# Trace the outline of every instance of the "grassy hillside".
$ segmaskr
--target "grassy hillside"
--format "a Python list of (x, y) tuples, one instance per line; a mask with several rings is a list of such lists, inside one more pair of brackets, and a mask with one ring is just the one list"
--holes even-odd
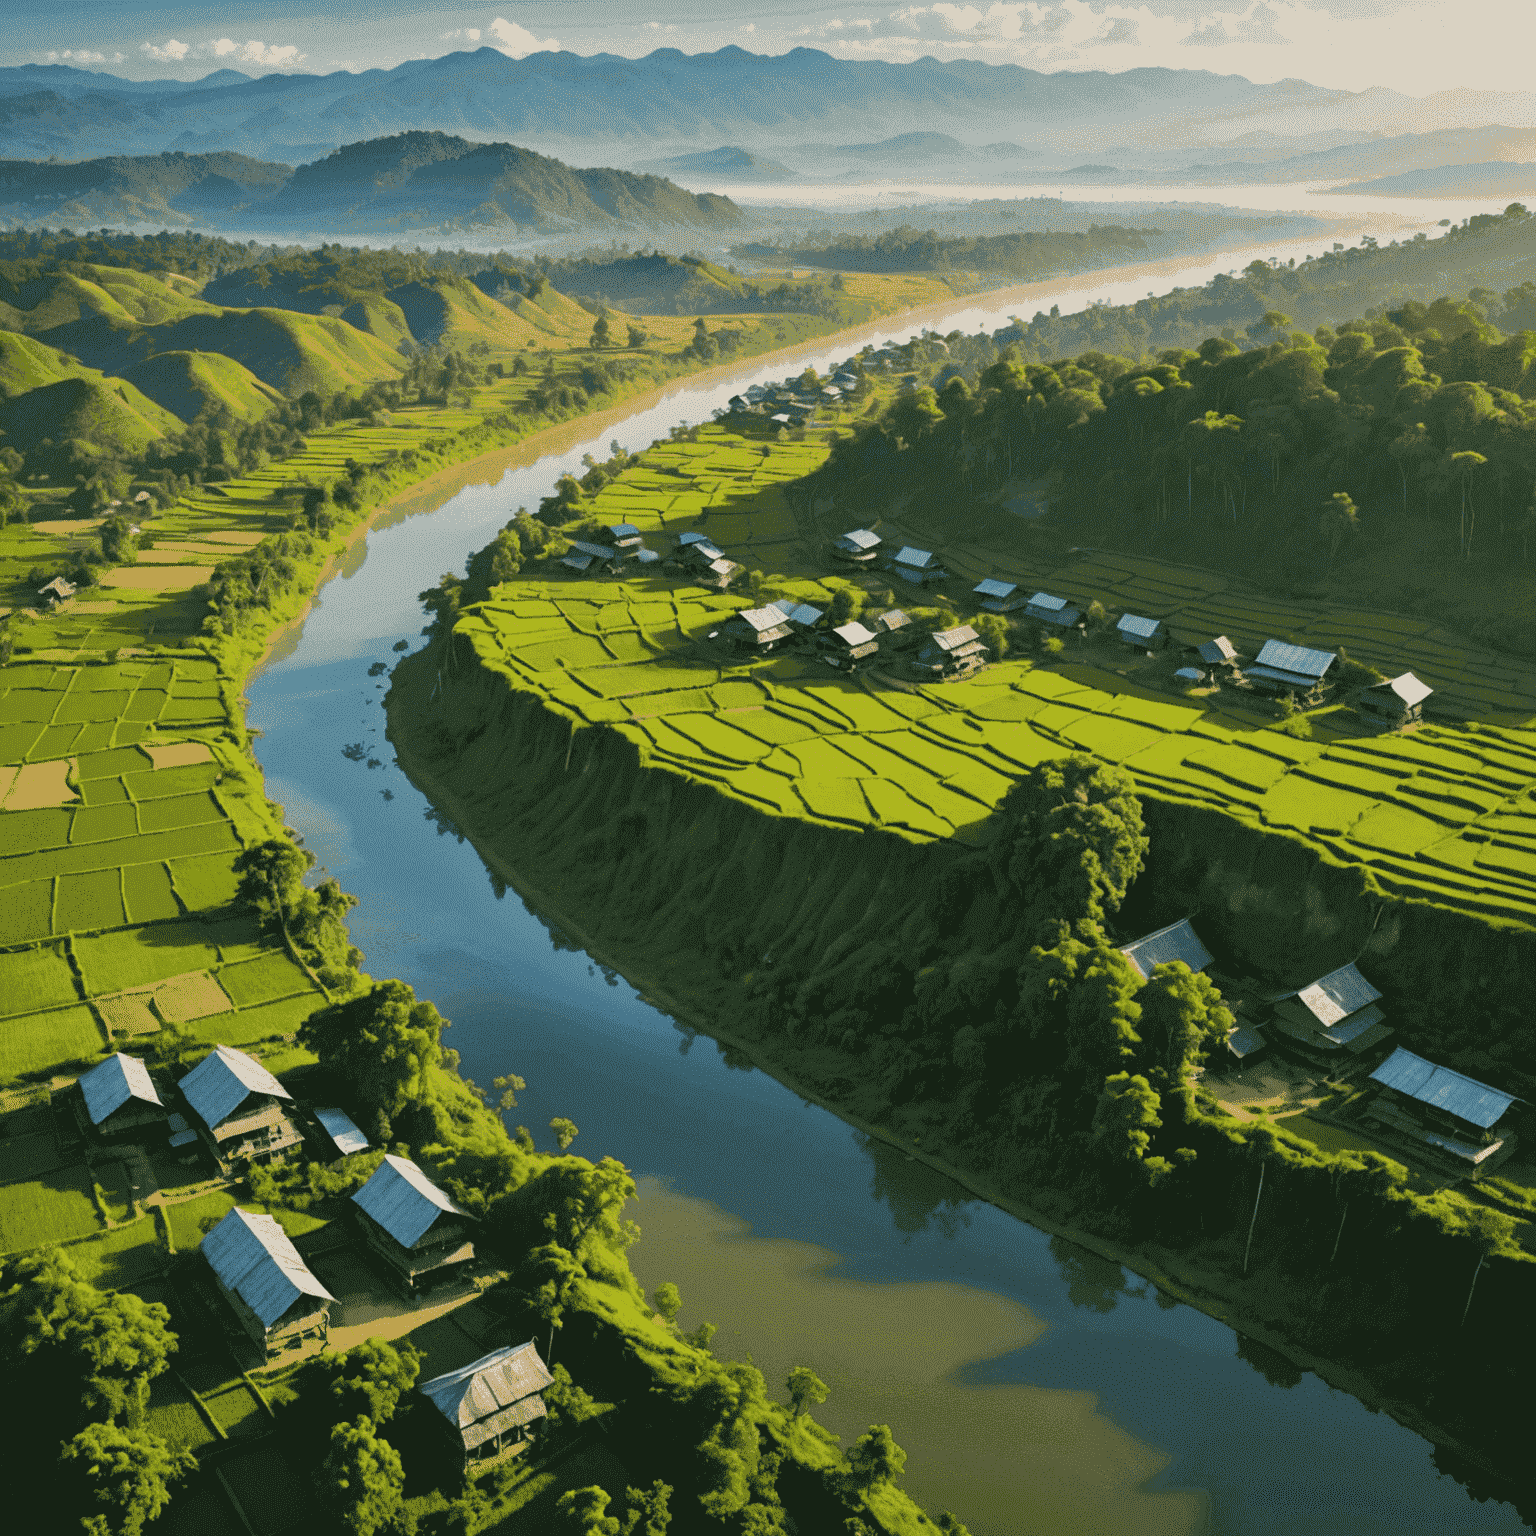
[(47, 438), (56, 443), (77, 439), (102, 452), (128, 458), (140, 453), (149, 442), (179, 430), (180, 421), (126, 380), (88, 376), (83, 369), (81, 375), (42, 385), (0, 403), (0, 428), (8, 444), (24, 454)]
[(0, 397), (8, 398), (67, 377), (77, 377), (82, 371), (81, 366), (66, 354), (26, 336), (0, 330)]
[(276, 388), (264, 382), (234, 358), (207, 352), (174, 351), (159, 353), (129, 368), (123, 376), (146, 396), (187, 423), (205, 412), (215, 414), (226, 409), (238, 420), (258, 417), (282, 402), (283, 394)]

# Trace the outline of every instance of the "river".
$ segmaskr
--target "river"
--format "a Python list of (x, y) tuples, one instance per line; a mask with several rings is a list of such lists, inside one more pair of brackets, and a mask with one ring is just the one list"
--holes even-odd
[[(1186, 1536), (1408, 1536), (1468, 1536), (1528, 1529), (1509, 1504), (1479, 1501), (1439, 1469), (1428, 1442), (1112, 1264), (977, 1201), (924, 1166), (866, 1137), (678, 1025), (565, 941), (490, 879), (477, 856), (394, 765), (384, 737), (383, 682), (367, 675), (400, 638), (419, 638), (417, 593), (484, 543), (519, 505), (533, 506), (587, 450), (606, 458), (609, 440), (642, 448), (679, 420), (699, 421), (748, 383), (838, 361), (857, 348), (847, 338), (704, 385), (683, 384), (590, 442), (510, 468), (497, 485), (472, 485), (374, 526), (248, 689), (268, 791), (331, 875), (362, 900), (350, 923), (372, 975), (403, 977), (454, 1022), (447, 1039), (477, 1082), (515, 1071), (529, 1082), (516, 1113), (547, 1146), (549, 1118), (565, 1114), (581, 1127), (575, 1151), (620, 1157), (641, 1181), (634, 1268), (648, 1288), (670, 1278), (684, 1293), (683, 1324), (719, 1323), (718, 1352), (752, 1355), (776, 1387), (793, 1364), (811, 1364), (834, 1390), (820, 1417), (847, 1440), (872, 1422), (888, 1422), (911, 1458), (905, 1484), (930, 1510), (954, 1509), (978, 1536)], [(1242, 252), (1125, 275), (1138, 296), (1242, 263)], [(1005, 325), (1008, 313), (975, 301), (929, 319), (942, 330)], [(1107, 288), (1104, 280), (1036, 286), (1068, 312)], [(378, 768), (342, 756), (352, 742), (370, 746)], [(876, 340), (911, 330), (888, 320), (865, 333)]]

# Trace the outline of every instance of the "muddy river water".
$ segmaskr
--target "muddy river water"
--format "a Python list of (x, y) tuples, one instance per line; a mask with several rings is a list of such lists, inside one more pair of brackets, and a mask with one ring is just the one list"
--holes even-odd
[[(846, 1439), (883, 1421), (910, 1455), (906, 1486), (932, 1511), (954, 1509), (978, 1536), (1297, 1536), (1466, 1536), (1527, 1530), (1510, 1505), (1478, 1498), (1440, 1469), (1430, 1443), (1108, 1262), (980, 1202), (923, 1165), (865, 1137), (761, 1073), (730, 1064), (710, 1039), (682, 1029), (493, 884), (478, 857), (394, 765), (384, 735), (382, 688), (367, 669), (422, 626), (416, 594), (483, 544), (519, 505), (532, 507), (586, 451), (643, 447), (679, 420), (698, 421), (748, 383), (845, 358), (864, 340), (906, 336), (914, 326), (889, 319), (858, 338), (687, 386), (555, 454), (515, 456), (496, 484), (470, 483), (416, 500), (375, 526), (248, 690), (268, 790), (327, 870), (362, 900), (350, 923), (374, 976), (400, 976), (440, 1006), (466, 1072), (482, 1084), (509, 1070), (528, 1079), (516, 1116), (547, 1142), (550, 1116), (567, 1115), (581, 1127), (575, 1151), (620, 1157), (639, 1179), (642, 1238), (631, 1259), (646, 1286), (673, 1279), (684, 1294), (683, 1324), (718, 1323), (717, 1353), (752, 1356), (777, 1386), (794, 1364), (811, 1364), (833, 1389), (819, 1417)], [(1009, 313), (1195, 283), (1250, 258), (1238, 252), (1046, 285), (924, 317), (939, 330), (1006, 325)], [(360, 741), (380, 766), (342, 755)]]

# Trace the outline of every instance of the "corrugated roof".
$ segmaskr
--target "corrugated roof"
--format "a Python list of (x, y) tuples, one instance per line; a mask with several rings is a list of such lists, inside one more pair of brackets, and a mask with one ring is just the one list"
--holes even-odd
[(1324, 675), (1336, 658), (1336, 653), (1320, 651), (1268, 638), (1255, 659), (1259, 665), (1284, 673), (1296, 674), (1315, 681)]
[(986, 597), (999, 598), (1005, 598), (1017, 590), (1017, 584), (1003, 582), (993, 578), (986, 578), (980, 582), (973, 588), (973, 592)]
[(841, 536), (839, 543), (853, 546), (861, 550), (869, 550), (875, 548), (882, 542), (879, 536), (867, 529), (856, 529)]
[(369, 1145), (368, 1139), (346, 1113), (338, 1108), (315, 1109), (315, 1116), (340, 1152), (347, 1155), (365, 1150)]
[(1153, 638), (1162, 627), (1162, 620), (1129, 614), (1124, 614), (1116, 625), (1119, 632), (1145, 638)]
[(1408, 706), (1420, 703), (1435, 691), (1420, 680), (1410, 671), (1373, 686), (1391, 691)]
[(1057, 611), (1068, 607), (1068, 599), (1056, 597), (1044, 592), (1037, 592), (1030, 598), (1029, 607), (1050, 611)]
[(1383, 1023), (1386, 1016), (1377, 1004), (1371, 1003), (1338, 1024), (1321, 1031), (1327, 1040), (1342, 1045), (1350, 1045), (1374, 1026)]
[(1199, 646), (1198, 653), (1202, 660), (1213, 664), (1236, 659), (1237, 654), (1231, 641), (1224, 634)]
[(698, 531), (689, 531), (680, 535), (678, 541), (679, 547), (686, 547), (698, 543), (709, 543), (709, 537)]
[(1267, 1043), (1260, 1032), (1256, 1029), (1245, 1025), (1237, 1027), (1229, 1034), (1227, 1043), (1229, 1051), (1240, 1060), (1264, 1048)]
[[(465, 1366), (424, 1383), (418, 1388), (461, 1435), (477, 1426), (500, 1418), (503, 1413), (545, 1389), (554, 1379), (531, 1341), (497, 1350)], [(466, 1444), (477, 1443), (466, 1436)]]
[(641, 531), (637, 526), (630, 523), (622, 523), (613, 525), (605, 525), (615, 541), (637, 538), (641, 537)]
[(888, 632), (908, 626), (912, 622), (902, 610), (897, 609), (888, 611), (878, 616), (876, 623)]
[(245, 1053), (221, 1044), (177, 1084), (191, 1107), (211, 1130), (227, 1118), (252, 1094), (264, 1094), (291, 1101), (291, 1095), (261, 1063)]
[(707, 561), (711, 561), (725, 558), (724, 553), (710, 541), (700, 538), (685, 547), (685, 552)]
[(1297, 992), (1294, 996), (1318, 1021), (1321, 1026), (1328, 1028), (1381, 998), (1382, 994), (1363, 977), (1351, 962)]
[(646, 565), (659, 562), (661, 557), (657, 552), (646, 547), (641, 547), (636, 553), (636, 558), (639, 564)]
[(962, 646), (980, 640), (973, 626), (963, 625), (940, 632), (933, 633), (932, 642), (945, 652), (955, 652)]
[(835, 628), (833, 632), (850, 647), (856, 647), (877, 641), (877, 636), (870, 631), (860, 622), (853, 621), (845, 625)]
[(234, 1208), (202, 1239), (201, 1251), (223, 1283), (240, 1297), (266, 1328), (273, 1326), (302, 1295), (326, 1301), (335, 1299), (310, 1271), (275, 1218)]
[(718, 555), (708, 561), (706, 569), (721, 577), (726, 577), (742, 568), (723, 555)]
[(1120, 948), (1120, 952), (1144, 980), (1149, 979), (1157, 965), (1181, 960), (1193, 971), (1199, 972), (1211, 964), (1213, 959), (1186, 918)]
[(1203, 674), (1198, 670), (1192, 667), (1186, 667), (1175, 670), (1174, 676), (1182, 680), (1198, 683), (1203, 681)]
[(919, 569), (927, 567), (934, 559), (934, 553), (911, 546), (903, 546), (895, 558), (895, 563)]
[(570, 568), (581, 571), (589, 569), (594, 562), (593, 557), (589, 555), (579, 554), (568, 554), (562, 558), (561, 563)]
[(577, 551), (597, 559), (611, 560), (616, 557), (616, 551), (610, 547), (587, 541), (573, 539), (570, 546)]
[(777, 607), (771, 605), (761, 608), (740, 610), (734, 617), (744, 622), (759, 633), (778, 627), (783, 624), (787, 614)]
[(79, 1081), (89, 1117), (94, 1125), (100, 1125), (105, 1119), (133, 1098), (164, 1108), (145, 1065), (139, 1058), (117, 1053), (82, 1076)]
[(1399, 1046), (1383, 1064), (1369, 1075), (1373, 1080), (1485, 1130), (1495, 1125), (1517, 1099), (1508, 1094), (1429, 1061)]
[(451, 1213), (473, 1219), (436, 1186), (413, 1161), (390, 1154), (364, 1185), (352, 1197), (362, 1210), (404, 1247), (412, 1248), (442, 1214)]

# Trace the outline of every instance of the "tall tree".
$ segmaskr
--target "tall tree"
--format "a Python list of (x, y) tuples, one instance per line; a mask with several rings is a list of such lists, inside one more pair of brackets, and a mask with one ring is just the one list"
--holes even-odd
[(78, 1488), (82, 1504), (96, 1512), (83, 1520), (86, 1530), (106, 1536), (138, 1536), (145, 1524), (158, 1518), (170, 1502), (172, 1485), (197, 1467), (196, 1458), (186, 1449), (171, 1449), (164, 1440), (142, 1428), (125, 1428), (108, 1421), (89, 1424), (63, 1446), (60, 1458), (68, 1476)]
[(373, 1422), (365, 1417), (332, 1425), (328, 1449), (314, 1480), (320, 1506), (356, 1536), (404, 1536), (415, 1527), (404, 1504), (404, 1470), (399, 1454), (389, 1442), (376, 1436)]

